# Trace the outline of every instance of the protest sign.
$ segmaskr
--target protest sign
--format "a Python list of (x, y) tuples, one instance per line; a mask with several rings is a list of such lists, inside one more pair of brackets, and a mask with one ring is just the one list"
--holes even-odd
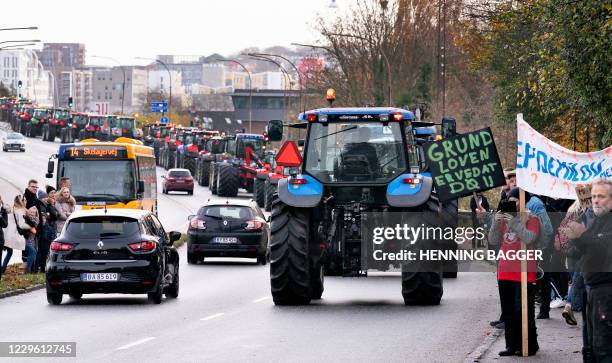
[(426, 161), (432, 174), (437, 193), (440, 201), (446, 201), (477, 192), (487, 190), (505, 184), (504, 174), (490, 128), (486, 128), (440, 141), (427, 143), (424, 147)]
[(587, 153), (575, 152), (555, 143), (539, 133), (523, 120), (522, 114), (517, 114), (517, 162), (516, 167), (517, 185), (530, 193), (563, 199), (577, 199), (575, 188), (580, 185), (589, 184), (600, 178), (612, 178), (612, 146), (600, 151)]

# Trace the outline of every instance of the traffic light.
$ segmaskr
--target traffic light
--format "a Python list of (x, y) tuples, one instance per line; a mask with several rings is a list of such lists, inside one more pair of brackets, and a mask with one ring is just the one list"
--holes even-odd
[(22, 82), (20, 79), (17, 84), (18, 88), (22, 88)]
[(68, 107), (71, 108), (73, 107), (73, 97), (69, 97), (68, 100)]

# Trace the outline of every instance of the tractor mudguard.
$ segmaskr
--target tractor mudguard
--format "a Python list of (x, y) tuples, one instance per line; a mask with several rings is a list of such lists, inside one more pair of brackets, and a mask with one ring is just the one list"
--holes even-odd
[[(433, 180), (430, 173), (414, 174), (406, 173), (408, 174), (403, 174), (396, 178), (387, 186), (386, 197), (390, 206), (397, 207), (414, 207), (425, 204), (431, 195), (433, 186)], [(404, 178), (415, 178), (419, 177), (420, 182), (417, 184), (404, 184)]]
[(323, 190), (323, 185), (309, 175), (302, 175), (298, 177), (308, 181), (304, 184), (288, 184), (291, 177), (279, 180), (277, 189), (280, 200), (287, 205), (294, 207), (309, 208), (317, 206), (321, 201)]

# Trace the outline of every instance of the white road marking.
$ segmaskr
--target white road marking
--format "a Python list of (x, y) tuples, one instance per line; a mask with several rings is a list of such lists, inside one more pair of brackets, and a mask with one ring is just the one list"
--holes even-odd
[(254, 303), (258, 303), (266, 300), (270, 298), (269, 296), (265, 296), (267, 297), (263, 297), (252, 301)]
[(137, 341), (124, 345), (116, 349), (117, 350), (125, 350), (130, 348), (147, 342), (155, 339), (155, 337), (148, 337)]
[(205, 317), (199, 320), (203, 321), (206, 321), (214, 319), (222, 316), (226, 314), (224, 313), (218, 313), (216, 314), (215, 314)]

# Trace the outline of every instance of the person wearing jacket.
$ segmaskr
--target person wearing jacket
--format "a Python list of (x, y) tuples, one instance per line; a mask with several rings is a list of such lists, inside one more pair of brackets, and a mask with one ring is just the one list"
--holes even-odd
[(5, 241), (5, 246), (9, 247), (7, 254), (4, 259), (2, 267), (5, 271), (12, 255), (12, 250), (15, 249), (27, 251), (27, 261), (25, 271), (26, 273), (30, 273), (33, 269), (34, 264), (36, 257), (36, 250), (32, 242), (33, 237), (36, 233), (35, 224), (33, 220), (28, 223), (26, 204), (26, 199), (22, 194), (15, 197), (14, 201), (12, 217), (14, 220), (16, 229), (15, 233), (24, 238), (7, 238)]
[[(498, 280), (503, 320), (505, 324), (505, 334), (506, 350), (499, 352), (499, 356), (521, 355), (522, 341), (522, 330), (521, 319), (522, 315), (521, 296), (521, 261), (500, 259), (498, 267)], [(540, 232), (539, 219), (529, 213), (526, 222), (521, 221), (521, 216), (513, 215), (499, 211), (494, 216), (489, 234), (489, 241), (494, 244), (501, 244), (501, 249), (505, 254), (509, 251), (517, 251), (521, 249), (521, 243), (525, 243), (528, 250), (535, 250), (534, 244)], [(537, 337), (535, 321), (535, 288), (537, 264), (535, 260), (528, 260), (527, 265), (528, 293), (528, 355), (535, 355), (539, 348)], [(508, 194), (508, 200), (516, 202), (518, 211), (519, 188), (513, 188)], [(525, 198), (530, 198), (527, 192)]]
[(612, 332), (612, 180), (600, 180), (593, 183), (591, 192), (592, 206), (595, 217), (592, 225), (588, 228), (583, 224), (575, 222), (570, 223), (566, 231), (568, 238), (573, 239), (576, 247), (583, 257), (581, 269), (587, 289), (587, 298), (586, 309), (588, 345), (583, 348), (584, 361), (589, 362), (612, 362), (612, 346), (611, 342)]
[(45, 220), (46, 220), (42, 227), (43, 230), (39, 237), (37, 249), (37, 257), (35, 265), (35, 271), (44, 272), (45, 270), (46, 259), (49, 252), (50, 244), (56, 237), (57, 233), (56, 222), (58, 219), (58, 212), (55, 207), (56, 201), (56, 190), (50, 186), (46, 186), (46, 192), (47, 196), (41, 199), (42, 203), (43, 213)]
[(70, 195), (70, 191), (67, 187), (63, 187), (57, 194), (57, 201), (55, 207), (58, 213), (58, 218), (56, 224), (57, 229), (58, 233), (61, 232), (66, 221), (75, 210), (76, 202), (74, 198)]
[[(0, 260), (1, 262), (2, 252), (4, 248), (5, 240), (4, 233), (4, 229), (8, 227), (8, 210), (7, 206), (5, 206), (2, 200), (1, 196), (0, 195)], [(2, 277), (2, 269), (0, 265), (0, 281)]]

